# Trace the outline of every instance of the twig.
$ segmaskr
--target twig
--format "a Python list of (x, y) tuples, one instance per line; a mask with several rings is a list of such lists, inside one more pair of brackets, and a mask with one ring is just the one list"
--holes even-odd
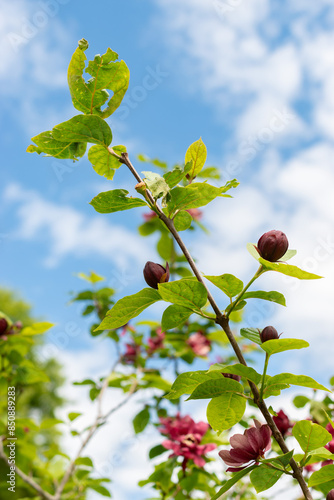
[[(43, 499), (50, 500), (55, 500), (55, 497), (47, 492), (37, 483), (31, 477), (27, 475), (19, 468), (15, 465), (15, 471), (18, 476), (25, 482), (33, 488)], [(0, 458), (4, 460), (8, 465), (9, 467), (8, 458), (4, 452), (3, 445), (3, 440), (6, 438), (3, 436), (1, 437), (0, 438)]]
[(61, 500), (61, 495), (65, 486), (74, 472), (76, 460), (80, 457), (83, 451), (97, 430), (101, 425), (105, 423), (109, 416), (116, 412), (120, 408), (125, 405), (132, 396), (136, 390), (138, 384), (136, 380), (130, 389), (130, 390), (126, 398), (117, 405), (110, 410), (103, 417), (102, 410), (102, 398), (106, 389), (107, 389), (109, 381), (109, 375), (104, 380), (104, 382), (98, 397), (98, 409), (96, 417), (94, 422), (90, 428), (86, 437), (82, 443), (76, 455), (72, 460), (69, 465), (57, 489), (53, 500)]
[[(216, 315), (215, 322), (221, 326), (225, 333), (240, 363), (247, 366), (246, 362), (238, 344), (229, 326), (229, 319), (220, 310), (207, 286), (192, 257), (180, 236), (175, 228), (173, 221), (166, 216), (159, 206), (155, 204), (156, 211), (159, 217), (172, 234), (185, 257), (198, 281), (202, 283), (206, 288), (208, 299)], [(282, 435), (278, 429), (265, 403), (261, 400), (258, 388), (253, 382), (249, 381), (248, 382), (254, 397), (254, 401), (260, 410), (270, 428), (275, 439), (284, 453), (290, 452)], [(313, 500), (310, 492), (303, 476), (302, 471), (292, 457), (290, 464), (294, 472), (294, 476), (298, 482), (302, 490), (306, 500)], [(131, 162), (127, 153), (122, 153), (120, 157), (109, 147), (110, 152), (119, 159), (119, 161), (127, 166), (138, 182), (143, 182), (140, 176)], [(147, 199), (154, 205), (154, 198), (148, 189), (147, 191)]]

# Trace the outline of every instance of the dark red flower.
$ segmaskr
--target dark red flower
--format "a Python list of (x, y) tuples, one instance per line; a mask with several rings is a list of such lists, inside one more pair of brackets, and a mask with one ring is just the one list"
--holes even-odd
[(240, 382), (241, 378), (241, 376), (235, 374), (227, 373), (222, 373), (222, 375), (226, 378), (230, 378), (235, 380), (239, 382)]
[(260, 334), (260, 338), (262, 343), (266, 342), (266, 341), (274, 339), (278, 339), (279, 337), (277, 330), (272, 326), (268, 326), (264, 328)]
[(293, 425), (290, 421), (288, 417), (284, 412), (285, 411), (281, 410), (277, 413), (277, 416), (273, 416), (273, 419), (277, 427), (283, 436), (285, 436), (290, 429), (291, 429)]
[(146, 282), (149, 286), (153, 288), (158, 289), (158, 284), (168, 282), (170, 277), (169, 266), (167, 262), (165, 268), (159, 264), (148, 261), (145, 265), (143, 273), (144, 274), (144, 278)]
[(201, 356), (206, 356), (210, 351), (211, 347), (211, 343), (209, 339), (202, 333), (201, 332), (197, 332), (193, 334), (192, 334), (186, 342), (196, 355)]
[(0, 318), (0, 337), (4, 336), (9, 325), (8, 324), (7, 320), (4, 318)]
[(285, 254), (288, 249), (288, 240), (286, 236), (283, 232), (275, 230), (271, 230), (271, 231), (264, 233), (260, 238), (257, 245), (257, 249), (261, 257), (271, 262), (275, 262), (281, 258)]
[(165, 337), (165, 332), (162, 332), (161, 328), (160, 327), (156, 329), (156, 334), (148, 339), (148, 354), (150, 355), (157, 350), (163, 348), (164, 346), (163, 342)]
[(127, 364), (134, 364), (136, 361), (140, 353), (140, 346), (135, 344), (126, 344), (126, 351), (123, 355), (122, 357), (122, 361)]
[(258, 463), (259, 459), (264, 457), (265, 452), (269, 450), (271, 446), (271, 430), (267, 424), (263, 425), (258, 421), (254, 419), (255, 426), (245, 430), (244, 434), (236, 434), (230, 438), (230, 443), (232, 447), (231, 451), (224, 450), (219, 452), (219, 455), (228, 466), (230, 466), (226, 471), (234, 472), (242, 470), (252, 463)]
[(185, 467), (186, 461), (190, 459), (199, 467), (203, 467), (205, 463), (203, 456), (217, 447), (217, 445), (212, 443), (201, 445), (200, 443), (203, 437), (209, 429), (209, 425), (204, 422), (195, 423), (193, 419), (189, 416), (181, 417), (178, 413), (176, 417), (160, 418), (160, 423), (164, 426), (159, 429), (162, 434), (167, 436), (170, 438), (162, 442), (162, 446), (173, 451), (172, 456), (183, 456), (185, 460), (184, 459), (183, 467)]
[(334, 489), (330, 490), (326, 497), (326, 500), (334, 500)]
[(325, 448), (329, 450), (333, 455), (334, 453), (334, 430), (333, 426), (329, 423), (326, 427), (326, 430), (332, 435), (332, 439), (326, 446), (325, 444)]

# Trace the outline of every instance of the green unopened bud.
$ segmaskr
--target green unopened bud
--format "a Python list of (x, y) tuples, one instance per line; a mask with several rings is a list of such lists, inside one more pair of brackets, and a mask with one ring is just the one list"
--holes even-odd
[(82, 50), (86, 50), (89, 46), (88, 41), (83, 38), (82, 39), (78, 41), (78, 47)]

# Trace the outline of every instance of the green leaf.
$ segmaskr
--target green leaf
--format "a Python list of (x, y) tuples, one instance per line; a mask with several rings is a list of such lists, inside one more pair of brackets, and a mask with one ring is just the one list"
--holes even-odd
[(177, 185), (185, 176), (190, 171), (192, 166), (192, 162), (188, 162), (183, 169), (180, 165), (176, 165), (172, 171), (168, 172), (165, 174), (163, 176), (166, 182), (171, 189)]
[(334, 464), (330, 464), (323, 467), (319, 470), (314, 472), (311, 476), (308, 483), (308, 486), (311, 487), (334, 480)]
[(162, 299), (169, 302), (196, 310), (200, 309), (207, 303), (207, 292), (205, 287), (202, 283), (188, 279), (183, 279), (181, 280), (165, 283), (158, 284), (159, 291)]
[(150, 420), (150, 413), (147, 407), (146, 407), (136, 415), (133, 420), (133, 425), (135, 433), (138, 434), (144, 431), (144, 430), (147, 426)]
[(281, 259), (280, 260), (284, 262), (291, 259), (293, 257), (297, 254), (297, 252), (296, 250), (288, 249)]
[(206, 371), (197, 371), (193, 372), (187, 372), (180, 374), (172, 385), (171, 390), (168, 395), (163, 396), (167, 399), (171, 400), (178, 399), (182, 395), (187, 394), (191, 394), (199, 384), (208, 380), (213, 379), (221, 379), (222, 375), (220, 373), (216, 372), (207, 373)]
[(243, 393), (243, 388), (241, 384), (235, 380), (228, 378), (226, 378), (222, 375), (220, 379), (214, 379), (208, 380), (198, 385), (189, 397), (188, 400), (214, 398), (219, 396), (227, 392), (239, 393)]
[(234, 365), (228, 365), (226, 366), (222, 364), (215, 364), (210, 366), (209, 372), (215, 371), (219, 371), (221, 373), (229, 373), (238, 375), (247, 379), (257, 384), (261, 381), (262, 376), (252, 368), (238, 363)]
[(98, 282), (106, 280), (105, 279), (105, 278), (92, 271), (91, 271), (89, 275), (88, 275), (84, 273), (77, 273), (76, 276), (79, 277), (79, 278), (89, 282), (89, 283), (94, 284)]
[(260, 257), (258, 260), (262, 266), (268, 270), (273, 270), (288, 276), (293, 277), (300, 279), (319, 279), (323, 277), (321, 276), (301, 270), (301, 269), (295, 266), (287, 264), (283, 262), (271, 262), (264, 259)]
[(68, 417), (71, 422), (78, 418), (80, 415), (81, 417), (81, 413), (71, 412), (68, 415)]
[(292, 450), (282, 455), (277, 456), (269, 459), (263, 460), (261, 460), (261, 463), (270, 463), (274, 465), (279, 465), (285, 467), (287, 467), (290, 461), (293, 456), (294, 452), (294, 450)]
[(323, 390), (328, 392), (332, 392), (321, 384), (320, 384), (310, 377), (303, 375), (296, 375), (288, 373), (281, 373), (270, 378), (265, 387), (270, 389), (277, 385), (286, 384), (299, 386), (312, 388), (318, 390)]
[(243, 287), (243, 282), (237, 278), (233, 275), (229, 274), (224, 274), (220, 276), (211, 276), (205, 275), (204, 277), (207, 279), (225, 293), (229, 297), (231, 298), (237, 295), (242, 291)]
[(62, 159), (71, 159), (76, 160), (83, 156), (86, 150), (87, 142), (77, 142), (70, 140), (61, 141), (55, 139), (51, 131), (45, 131), (38, 135), (33, 137), (32, 140), (37, 145), (28, 145), (27, 152), (31, 153), (35, 152), (39, 154), (43, 153), (47, 156), (51, 156), (55, 158)]
[(124, 297), (118, 301), (108, 313), (100, 325), (94, 331), (109, 329), (116, 329), (126, 324), (131, 319), (136, 317), (144, 310), (152, 304), (162, 299), (159, 292), (151, 288), (146, 288), (133, 295)]
[(30, 326), (26, 327), (21, 330), (20, 335), (26, 336), (30, 336), (42, 334), (44, 333), (54, 326), (54, 324), (47, 322), (38, 322), (40, 323), (35, 323)]
[(328, 443), (332, 438), (331, 434), (323, 427), (308, 420), (302, 420), (297, 422), (292, 429), (292, 434), (296, 439), (300, 445), (302, 449), (306, 454), (313, 450), (321, 447)]
[(88, 457), (79, 457), (75, 460), (75, 464), (78, 465), (82, 465), (88, 467), (93, 467), (93, 463), (91, 459)]
[(186, 211), (179, 211), (175, 216), (173, 220), (174, 222), (175, 227), (177, 231), (183, 231), (189, 228), (191, 225), (193, 219), (191, 215)]
[(107, 146), (112, 142), (112, 133), (110, 127), (103, 119), (96, 115), (76, 115), (71, 119), (56, 126), (52, 130), (52, 135), (56, 140), (66, 142), (66, 141), (81, 142), (87, 142)]
[(145, 176), (144, 181), (146, 186), (151, 192), (154, 198), (157, 199), (161, 197), (165, 198), (169, 192), (170, 188), (165, 179), (158, 174), (150, 171), (142, 172)]
[[(119, 168), (121, 164), (117, 158), (111, 154), (111, 153), (107, 147), (100, 145), (94, 145), (89, 149), (88, 154), (88, 160), (91, 162), (94, 169), (99, 175), (103, 176), (109, 180), (112, 180), (114, 176), (115, 170)], [(125, 146), (113, 146), (112, 150), (113, 149), (117, 154), (121, 154), (122, 152), (126, 152)]]
[(252, 243), (247, 243), (246, 247), (248, 251), (254, 259), (255, 258), (258, 262), (260, 258), (260, 255), (258, 251), (256, 246)]
[(243, 337), (248, 339), (257, 344), (261, 346), (262, 344), (262, 342), (260, 338), (260, 334), (258, 330), (254, 328), (242, 328), (240, 331), (240, 335)]
[(185, 163), (192, 162), (191, 168), (189, 172), (190, 177), (193, 178), (201, 171), (206, 161), (207, 155), (207, 151), (206, 147), (201, 138), (198, 140), (191, 144), (188, 149), (185, 156)]
[(173, 216), (176, 212), (181, 210), (201, 207), (206, 205), (218, 197), (227, 196), (223, 194), (229, 189), (236, 186), (229, 183), (221, 187), (216, 187), (204, 182), (202, 183), (192, 183), (185, 187), (177, 186), (170, 191), (170, 199), (167, 204), (169, 216)]
[(161, 445), (157, 445), (150, 449), (149, 454), (149, 458), (152, 459), (158, 456), (167, 451), (167, 449)]
[(217, 494), (212, 497), (211, 500), (220, 500), (222, 495), (230, 489), (241, 479), (246, 475), (247, 475), (253, 470), (259, 466), (257, 465), (253, 465), (251, 466), (246, 468), (232, 475), (234, 476), (226, 482), (223, 487), (219, 490)]
[(246, 407), (246, 399), (243, 397), (231, 392), (228, 392), (212, 399), (209, 403), (207, 409), (207, 419), (213, 430), (221, 432), (230, 428), (241, 420), (244, 414)]
[(173, 304), (168, 307), (164, 312), (162, 318), (161, 325), (162, 331), (166, 331), (177, 327), (183, 324), (189, 317), (193, 311), (180, 305)]
[(89, 488), (95, 491), (101, 495), (106, 497), (111, 498), (112, 496), (110, 492), (103, 486), (99, 484), (92, 484), (90, 483), (86, 486)]
[(296, 408), (301, 408), (305, 407), (305, 405), (311, 400), (307, 397), (302, 395), (297, 395), (293, 400), (293, 404), (294, 404)]
[(260, 466), (252, 471), (250, 475), (250, 479), (258, 494), (259, 493), (268, 489), (272, 487), (279, 479), (282, 475), (284, 471), (280, 471), (264, 466)]
[(137, 207), (147, 206), (147, 204), (144, 200), (137, 198), (127, 197), (128, 191), (121, 189), (115, 189), (107, 192), (103, 192), (94, 197), (90, 203), (98, 213), (112, 213), (131, 209)]
[[(119, 106), (125, 94), (129, 84), (130, 73), (124, 61), (116, 62), (118, 55), (109, 48), (106, 53), (101, 56), (97, 54), (92, 62), (90, 61), (86, 70), (92, 77), (87, 83), (83, 77), (83, 72), (85, 68), (86, 57), (84, 52), (88, 47), (88, 42), (82, 40), (72, 57), (68, 70), (68, 82), (74, 107), (86, 114), (95, 114), (107, 119)], [(113, 93), (112, 97), (108, 100), (110, 94), (106, 91), (110, 89)], [(104, 110), (100, 109), (108, 102)]]
[(243, 300), (246, 300), (252, 298), (260, 299), (269, 301), (277, 303), (283, 306), (286, 306), (286, 303), (284, 295), (278, 292), (274, 291), (267, 292), (265, 291), (255, 291), (253, 292), (247, 292), (242, 296)]
[(159, 240), (157, 244), (157, 250), (161, 258), (167, 261), (169, 261), (172, 257), (173, 252), (174, 244), (173, 238), (169, 232), (162, 232)]
[(269, 340), (261, 344), (261, 348), (270, 355), (277, 353), (283, 352), (288, 350), (299, 349), (309, 347), (309, 343), (300, 339), (286, 338), (284, 339), (275, 339)]

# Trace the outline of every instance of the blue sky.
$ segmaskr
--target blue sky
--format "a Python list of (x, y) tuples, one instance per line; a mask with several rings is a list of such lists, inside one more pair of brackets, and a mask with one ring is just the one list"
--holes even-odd
[[(225, 179), (237, 177), (242, 186), (234, 192), (234, 199), (217, 201), (205, 210), (205, 220), (211, 231), (210, 239), (199, 233), (188, 241), (203, 271), (218, 274), (229, 271), (246, 280), (253, 274), (255, 264), (245, 249), (247, 241), (255, 242), (262, 233), (273, 228), (283, 230), (298, 253), (293, 263), (326, 277), (322, 281), (297, 283), (273, 273), (262, 278), (262, 289), (278, 289), (287, 296), (288, 309), (253, 307), (245, 318), (250, 327), (270, 322), (289, 337), (303, 337), (310, 341), (312, 350), (284, 359), (284, 369), (299, 373), (305, 371), (326, 384), (332, 365), (332, 356), (327, 347), (332, 344), (333, 327), (332, 316), (334, 261), (333, 143), (334, 139), (334, 66), (333, 45), (334, 7), (330, 0), (307, 1), (243, 0), (203, 0), (99, 1), (96, 10), (91, 2), (77, 2), (73, 0), (31, 1), (13, 0), (0, 5), (0, 91), (2, 95), (2, 152), (0, 218), (1, 285), (12, 287), (33, 304), (35, 313), (57, 324), (49, 343), (59, 340), (70, 321), (79, 327), (77, 336), (66, 340), (59, 353), (73, 378), (93, 345), (75, 306), (66, 306), (69, 291), (81, 289), (82, 283), (72, 274), (92, 269), (107, 277), (107, 282), (122, 294), (130, 294), (143, 286), (142, 267), (147, 260), (156, 260), (151, 241), (137, 238), (136, 228), (142, 219), (141, 211), (101, 216), (87, 203), (100, 191), (124, 186), (133, 191), (133, 178), (123, 169), (118, 170), (112, 187), (94, 172), (86, 157), (75, 164), (64, 161), (67, 171), (59, 178), (59, 162), (25, 152), (31, 137), (71, 117), (74, 113), (66, 81), (67, 65), (79, 39), (83, 37), (90, 41), (89, 58), (112, 47), (130, 68), (131, 81), (127, 97), (119, 110), (109, 120), (116, 144), (125, 144), (133, 159), (140, 152), (172, 163), (182, 160), (189, 144), (201, 136), (208, 147), (208, 163), (221, 167)], [(109, 365), (108, 357), (99, 343), (95, 343), (97, 364), (88, 364), (93, 374)], [(157, 86), (149, 91), (146, 84), (148, 75), (155, 75)]]

